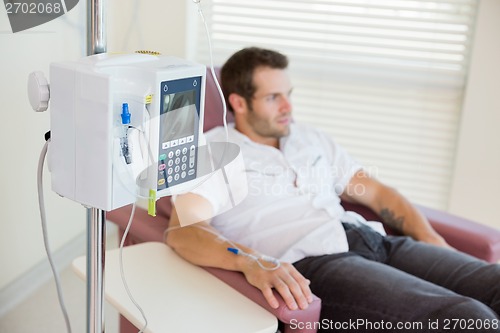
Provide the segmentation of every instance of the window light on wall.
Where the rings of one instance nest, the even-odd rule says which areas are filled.
[[[460,117],[477,4],[477,0],[317,0],[310,1],[288,0],[203,0],[202,5],[211,33],[215,64],[222,64],[230,54],[246,46],[258,46],[276,49],[290,57],[290,72],[294,86],[294,116],[296,120],[314,124],[329,133],[376,176],[386,183],[397,188],[414,202],[441,209],[447,208]],[[208,49],[201,26],[195,52],[197,61],[209,64]]]

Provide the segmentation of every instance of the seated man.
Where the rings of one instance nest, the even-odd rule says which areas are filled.
[[[354,320],[391,323],[393,328],[399,323],[420,323],[419,332],[442,330],[451,319],[476,319],[483,324],[483,331],[499,331],[498,315],[500,311],[500,266],[486,263],[452,249],[433,229],[423,215],[395,190],[370,177],[358,163],[324,133],[308,126],[292,122],[290,96],[293,88],[287,72],[288,59],[275,51],[248,47],[234,54],[221,69],[221,80],[226,100],[235,117],[234,127],[229,127],[229,141],[239,145],[243,154],[248,182],[248,195],[238,206],[219,214],[220,199],[198,189],[177,197],[171,219],[171,226],[179,225],[179,208],[188,206],[194,220],[200,211],[213,210],[213,218],[206,218],[196,226],[175,228],[167,234],[166,241],[177,253],[192,263],[242,272],[250,283],[260,289],[271,307],[278,307],[272,292],[273,288],[281,295],[290,309],[305,309],[311,301],[311,291],[322,299],[321,318],[337,323],[345,323]],[[366,205],[379,214],[384,223],[406,236],[385,236],[375,231],[353,212],[345,212],[340,203],[340,199]],[[208,141],[226,141],[224,128],[216,128],[207,134]],[[261,255],[277,258],[279,266]],[[236,247],[240,255],[228,251],[228,247]],[[484,330],[487,321],[491,330]],[[371,331],[367,326],[362,331]]]

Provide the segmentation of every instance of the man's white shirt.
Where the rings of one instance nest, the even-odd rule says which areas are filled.
[[[240,177],[240,185],[248,187],[248,194],[242,202],[229,210],[224,209],[228,204],[228,198],[222,184],[209,181],[191,191],[204,197],[211,203],[215,213],[210,223],[227,238],[285,262],[295,262],[305,257],[337,253],[348,251],[347,239],[340,220],[353,219],[341,206],[339,195],[345,190],[354,174],[361,169],[361,165],[352,158],[326,134],[312,127],[305,125],[292,124],[289,135],[280,139],[280,149],[254,142],[230,126],[228,130],[228,141],[239,145],[243,156],[246,177]],[[207,142],[226,142],[226,133],[223,127],[217,127],[206,133]]]

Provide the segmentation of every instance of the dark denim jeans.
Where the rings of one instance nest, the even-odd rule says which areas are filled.
[[[408,237],[390,236],[384,237],[365,226],[355,226],[344,223],[350,248],[349,252],[345,253],[306,258],[295,263],[295,267],[306,277],[311,280],[311,290],[322,299],[321,321],[315,324],[319,332],[331,331],[358,332],[500,332],[500,265],[487,263],[457,251],[442,248],[415,241]],[[311,325],[314,323],[302,323],[302,325]]]

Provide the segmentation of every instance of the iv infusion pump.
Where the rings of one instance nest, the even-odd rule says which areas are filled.
[[[51,140],[48,152],[48,161],[52,182],[52,189],[58,194],[87,206],[109,211],[134,202],[139,194],[152,200],[181,191],[195,182],[198,175],[198,150],[202,141],[206,66],[175,57],[144,54],[128,54],[122,55],[98,54],[73,62],[52,63],[50,67],[50,112]]]

